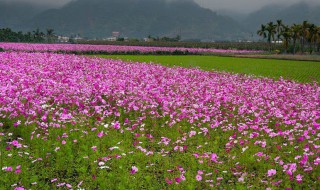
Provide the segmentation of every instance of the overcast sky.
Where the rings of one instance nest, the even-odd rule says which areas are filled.
[[[213,10],[232,10],[238,12],[250,12],[255,11],[264,6],[269,4],[276,3],[291,4],[296,3],[302,1],[307,1],[320,2],[320,0],[193,0],[198,3],[203,7],[208,8],[209,8]],[[73,0],[0,0],[1,1],[19,1],[32,2],[44,5],[44,4],[52,6],[61,6]]]
[[[292,4],[303,1],[304,0],[194,0],[197,2],[202,6],[214,10],[232,10],[238,12],[250,12],[258,10],[264,6],[271,4],[277,3],[278,4]]]

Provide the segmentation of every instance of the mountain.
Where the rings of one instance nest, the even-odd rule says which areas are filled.
[[[34,4],[23,2],[0,1],[0,28],[4,28],[8,27],[17,30],[22,30],[24,26],[20,23],[25,23],[25,22],[38,14],[46,9],[45,7],[39,6]]]
[[[62,34],[66,35],[75,34],[79,34],[86,37],[109,37],[113,31],[119,31],[123,36],[134,37],[145,37],[149,35],[156,36],[167,36],[172,37],[181,34],[182,39],[196,39],[219,40],[234,39],[242,36],[244,29],[234,20],[226,16],[221,16],[210,10],[201,7],[191,0],[94,0],[75,0],[58,9],[52,9],[45,11],[29,20],[27,25],[31,30],[35,28],[45,29],[48,28],[54,28],[56,34]]]
[[[275,22],[276,20],[280,19],[286,24],[290,25],[294,23],[301,23],[306,20],[309,22],[320,25],[320,3],[312,4],[304,2],[300,2],[290,6],[280,5],[275,4],[266,6],[259,10],[248,15],[243,24],[249,29],[254,32],[259,29],[261,24],[265,24],[271,21]]]

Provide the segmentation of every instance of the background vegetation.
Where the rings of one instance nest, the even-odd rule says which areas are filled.
[[[270,22],[266,24],[267,25],[262,24],[260,29],[256,33],[261,36],[265,39],[266,38],[269,45],[269,51],[273,50],[273,43],[279,43],[283,44],[284,50],[285,53],[292,52],[294,55],[298,50],[302,53],[308,52],[311,54],[314,52],[320,52],[320,27],[314,24],[307,21],[303,21],[303,23],[299,24],[294,24],[290,26],[283,23],[282,20],[277,20],[276,23]]]
[[[2,28],[4,29],[0,29],[0,42],[25,42],[40,43],[42,42],[51,43],[55,42],[56,37],[54,34],[54,30],[52,29],[47,29],[45,33],[37,29],[31,33],[32,32],[23,33],[22,31],[16,32],[9,28]]]

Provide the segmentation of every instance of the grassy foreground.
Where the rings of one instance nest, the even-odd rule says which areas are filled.
[[[285,79],[294,80],[300,82],[306,82],[306,83],[315,81],[320,82],[320,62],[304,61],[280,60],[269,59],[247,58],[230,57],[208,56],[163,56],[141,55],[137,56],[127,55],[99,55],[99,57],[116,59],[120,59],[126,61],[151,62],[159,63],[168,66],[196,67],[206,70],[213,70],[247,74],[252,74],[258,76],[268,77],[277,79],[281,77],[281,76]]]

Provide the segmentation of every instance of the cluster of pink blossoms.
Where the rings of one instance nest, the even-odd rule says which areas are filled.
[[[244,50],[222,49],[216,49],[194,48],[170,47],[155,47],[133,46],[129,46],[107,45],[97,45],[75,44],[38,44],[16,43],[0,43],[0,48],[3,48],[5,50],[21,51],[30,52],[60,52],[71,53],[75,52],[80,53],[122,53],[129,53],[138,52],[144,54],[144,53],[167,52],[174,52],[176,51],[194,53],[192,54],[213,53],[234,53],[238,54],[251,53],[258,53],[262,51],[254,50]]]
[[[91,134],[99,143],[109,137],[109,133],[115,131],[131,137],[132,145],[125,153],[120,142],[112,147],[103,147],[111,155],[102,155],[95,162],[98,169],[108,169],[110,160],[124,159],[129,155],[136,154],[145,155],[146,159],[159,155],[164,158],[174,155],[183,155],[194,161],[196,169],[191,175],[188,166],[182,164],[175,169],[155,168],[168,175],[162,179],[169,185],[180,185],[191,180],[208,184],[212,187],[228,182],[227,178],[235,178],[234,183],[243,183],[259,176],[260,182],[266,186],[285,187],[285,180],[291,180],[293,184],[318,183],[319,178],[320,150],[319,140],[320,132],[320,88],[318,84],[304,84],[283,80],[275,81],[271,79],[217,72],[208,72],[196,69],[170,68],[154,64],[134,63],[72,55],[67,55],[48,53],[25,53],[8,52],[0,54],[0,126],[7,124],[1,121],[10,121],[14,131],[25,127],[36,126],[30,135],[30,141],[34,140],[46,142],[53,139],[57,140],[48,156],[57,153],[67,146],[76,145],[81,139],[72,139],[74,133],[79,132],[83,138]],[[23,159],[26,147],[22,143],[22,139],[16,138],[0,133],[0,137],[7,136],[7,151],[16,151],[19,159]],[[46,158],[37,158],[27,155],[26,163],[32,158],[30,166],[10,164],[10,159],[2,170],[9,172],[14,171],[13,166],[17,166],[15,170],[17,176],[31,169],[32,164],[42,162]],[[168,134],[151,131],[153,122],[161,121],[160,125],[165,129],[175,128],[180,136],[175,139]],[[62,135],[52,137],[49,131],[57,129],[59,131],[69,124],[73,126],[84,126],[85,130],[77,128],[64,131]],[[131,162],[127,173],[137,176],[144,172],[143,167]],[[82,181],[72,184],[65,182],[52,181],[56,186],[69,188],[82,185]],[[254,164],[266,164],[265,168],[248,169],[244,162],[244,157]],[[102,151],[101,144],[93,143],[88,149],[96,156]],[[154,144],[157,148],[150,147],[145,143]],[[92,180],[97,178],[96,174],[92,174]],[[31,184],[17,184],[22,187]],[[90,159],[87,155],[80,159]],[[264,170],[256,174],[256,170]],[[218,144],[211,145],[214,141]],[[281,175],[281,180],[276,179]]]

